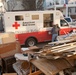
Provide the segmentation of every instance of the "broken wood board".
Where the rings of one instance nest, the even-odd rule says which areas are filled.
[[[50,60],[46,59],[34,59],[36,60],[32,59],[34,60],[29,61],[34,65],[46,75],[54,75],[63,70],[67,68],[70,68],[71,66],[71,64],[69,63],[70,62],[65,59],[61,59],[53,60],[48,59]]]
[[[66,57],[69,57],[76,54],[76,42],[72,42],[74,43],[70,43],[57,46],[53,47],[46,47],[48,48],[44,47],[43,50],[42,48],[40,52],[38,52],[39,53],[39,57],[42,57],[50,59],[54,59]],[[38,53],[36,52],[34,52],[36,53]]]
[[[32,54],[36,52],[37,52],[41,51],[39,50],[43,48],[41,48],[36,46],[31,46],[33,47],[28,47],[28,50],[21,51],[23,52],[21,53],[28,54]]]
[[[73,43],[69,43],[56,46],[53,47],[48,45],[47,47],[46,45],[42,48],[41,49],[36,47],[36,49],[34,48],[35,49],[31,49],[21,52],[25,54],[27,53],[28,54],[32,54],[41,58],[42,57],[43,58],[52,59],[56,59],[60,58],[69,57],[76,54],[76,42],[71,42]],[[32,48],[33,48],[33,47],[32,46]]]
[[[3,58],[14,55],[16,53],[20,53],[21,51],[20,43],[17,41],[15,42],[13,42],[5,44],[0,44],[0,58]]]
[[[67,43],[71,42],[76,41],[76,39],[72,38],[73,39],[63,40],[58,41],[47,43],[51,45],[54,44],[58,44]]]

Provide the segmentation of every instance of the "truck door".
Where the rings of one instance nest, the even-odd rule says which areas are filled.
[[[53,14],[43,14],[43,20],[44,24],[43,22],[45,28],[52,27],[53,25],[52,26],[53,22]]]
[[[49,41],[47,40],[51,40],[51,34],[48,33],[50,32],[53,25],[53,17],[54,19],[53,15],[54,17],[53,13],[46,13],[44,14],[43,15],[43,27],[45,30],[44,35],[45,33],[44,38],[45,36],[44,40]]]
[[[70,32],[70,28],[68,23],[63,19],[61,19],[60,22],[60,28],[61,26],[60,33],[61,35],[66,34],[68,34]]]

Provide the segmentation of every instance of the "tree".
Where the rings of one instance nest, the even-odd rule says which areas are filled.
[[[36,10],[36,0],[22,0],[22,6],[23,6],[25,10],[29,11],[34,10]]]
[[[13,11],[16,6],[17,6],[17,2],[15,0],[11,0],[7,2],[8,10],[9,11]]]

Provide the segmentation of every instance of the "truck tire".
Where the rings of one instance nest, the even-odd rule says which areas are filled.
[[[30,47],[36,45],[36,39],[32,38],[28,38],[25,44],[25,45]]]

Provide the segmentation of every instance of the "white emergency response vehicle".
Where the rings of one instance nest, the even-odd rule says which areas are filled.
[[[62,13],[60,11],[56,10],[49,10],[44,11],[23,11],[9,12],[5,12],[4,15],[4,31],[7,32],[14,32],[16,34],[16,38],[18,39],[21,44],[24,44],[28,46],[32,46],[38,43],[39,42],[51,41],[51,36],[50,31],[53,25],[53,23],[56,24],[58,24],[60,28],[60,35],[64,34],[71,31],[72,29],[76,29],[74,28],[70,28],[68,23],[67,22],[64,18]]]

